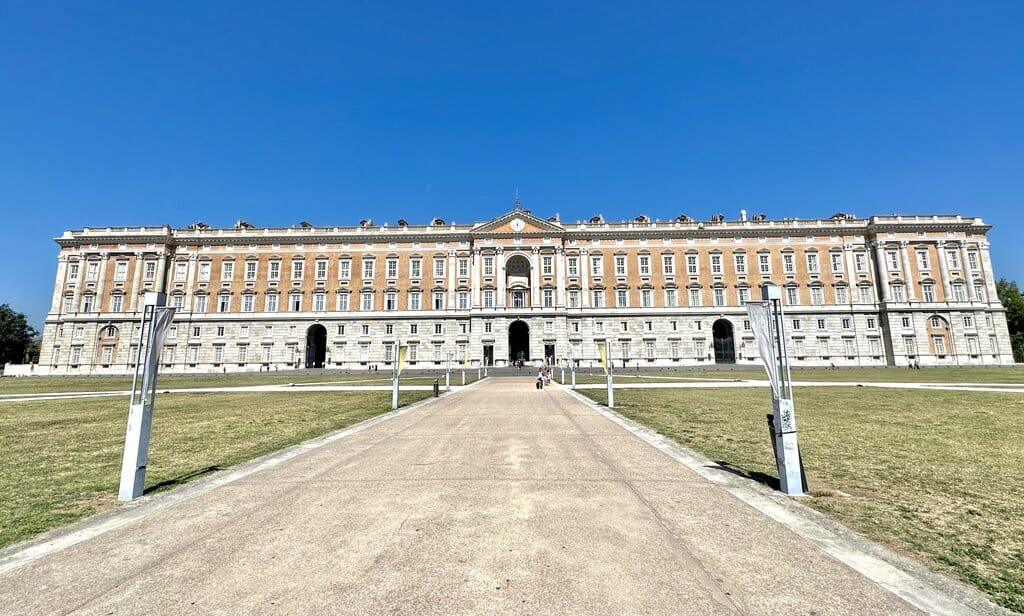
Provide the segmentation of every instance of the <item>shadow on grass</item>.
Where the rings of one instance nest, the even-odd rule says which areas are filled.
[[[214,465],[186,473],[160,482],[145,488],[143,494],[149,494],[179,486],[200,477],[223,469],[222,467]]]
[[[770,487],[776,490],[780,489],[779,479],[775,476],[757,471],[752,471],[734,465],[727,461],[719,460],[713,462],[718,466],[709,465],[708,468],[717,468],[741,477],[761,483]]]

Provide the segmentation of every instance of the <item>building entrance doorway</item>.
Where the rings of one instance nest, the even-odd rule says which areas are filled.
[[[545,344],[545,362],[549,365],[553,366],[555,363],[555,344]]]
[[[327,330],[323,325],[316,324],[307,329],[305,368],[323,368],[325,363]]]
[[[483,362],[485,366],[493,366],[494,356],[494,349],[493,345],[488,344],[483,346]]]
[[[715,360],[715,364],[734,364],[736,360],[735,357],[735,347],[733,333],[733,327],[730,321],[723,319],[719,319],[713,325],[712,334],[713,332]]]
[[[529,361],[529,327],[524,321],[518,320],[512,323],[509,327],[508,341],[509,343],[509,362],[521,361]]]

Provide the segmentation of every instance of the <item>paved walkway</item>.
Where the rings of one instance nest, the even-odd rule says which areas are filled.
[[[187,499],[66,548],[0,569],[0,614],[242,614],[246,613],[553,614],[919,614],[916,609],[557,387],[535,391],[532,377],[491,379],[362,430]]]

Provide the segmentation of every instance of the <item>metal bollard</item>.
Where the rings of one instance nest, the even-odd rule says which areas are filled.
[[[434,397],[439,397],[439,379],[435,379],[433,383],[433,391]]]

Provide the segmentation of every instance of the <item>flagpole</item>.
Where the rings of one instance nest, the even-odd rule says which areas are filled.
[[[399,377],[400,373],[399,364],[401,360],[401,348],[397,337],[394,342],[393,382],[392,395],[392,410],[397,410],[399,403]]]

